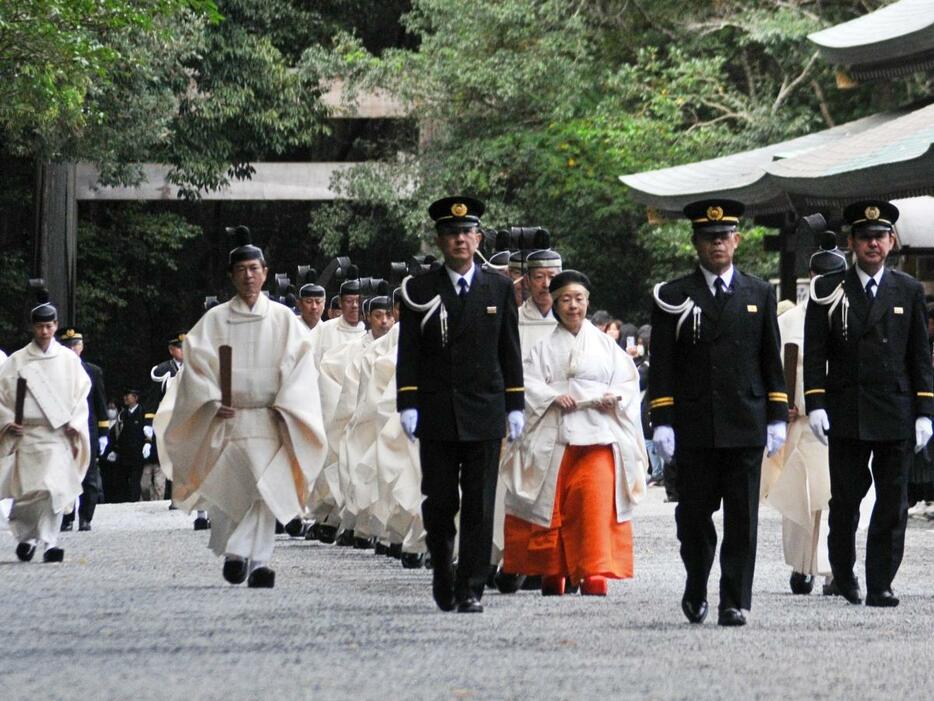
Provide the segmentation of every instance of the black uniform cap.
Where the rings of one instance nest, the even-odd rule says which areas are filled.
[[[252,244],[252,240],[250,231],[248,227],[241,225],[234,227],[227,227],[225,230],[227,234],[235,237],[238,246],[229,252],[229,268],[237,263],[252,260],[257,260],[265,265],[266,263],[262,249]]]
[[[186,337],[186,332],[177,332],[168,339],[168,345],[181,347]]]
[[[31,309],[30,316],[32,323],[43,323],[57,321],[57,310],[55,306],[51,304],[49,294],[47,289],[41,288],[36,291],[36,297],[37,305]]]
[[[892,203],[882,200],[866,200],[851,204],[844,209],[843,215],[846,222],[850,224],[854,234],[860,230],[871,230],[891,232],[899,216],[899,210]]]
[[[691,221],[695,233],[706,233],[715,234],[728,233],[737,229],[739,220],[745,210],[745,206],[738,201],[725,199],[708,199],[694,202],[687,205],[683,210],[684,216]]]
[[[129,387],[125,388],[123,393],[124,395],[129,394],[133,394],[137,396],[138,398],[141,394],[141,391],[139,389],[132,387]]]
[[[846,259],[842,252],[838,249],[836,242],[836,235],[831,231],[826,231],[821,234],[820,243],[820,249],[810,257],[809,266],[810,272],[821,275],[826,274],[845,271],[847,267]]]
[[[299,297],[302,298],[319,297],[323,298],[326,296],[326,292],[325,288],[315,283],[309,283],[302,286],[299,291]]]
[[[74,327],[68,327],[59,332],[59,343],[67,347],[69,347],[83,341],[83,335],[81,331]]]
[[[475,198],[464,196],[455,196],[440,199],[431,204],[428,209],[429,216],[434,220],[438,233],[479,226],[481,217],[486,209],[483,202]]]

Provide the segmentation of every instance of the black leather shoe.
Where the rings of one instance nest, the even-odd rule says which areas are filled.
[[[32,560],[36,549],[35,545],[23,542],[18,544],[15,552],[19,560],[26,562]]]
[[[814,584],[814,576],[796,572],[792,572],[789,583],[790,587],[792,593],[798,595],[807,595],[812,592]]]
[[[316,524],[315,527],[317,535],[319,541],[326,544],[331,544],[335,543],[337,535],[337,527],[321,524]]]
[[[244,560],[229,558],[225,560],[223,567],[223,576],[225,580],[232,584],[241,584],[246,580],[248,572],[248,562]]]
[[[338,546],[345,547],[352,547],[354,540],[354,531],[351,529],[346,529],[341,532],[337,538],[336,543]]]
[[[63,548],[53,547],[46,550],[43,556],[43,562],[48,563],[59,563],[63,562],[64,556],[64,552]]]
[[[403,552],[401,543],[392,543],[389,547],[389,551],[388,555],[396,559],[401,559]]]
[[[895,596],[891,590],[884,590],[880,592],[867,592],[865,602],[865,606],[876,607],[897,607],[899,604],[899,599]]]
[[[304,538],[309,541],[317,540],[319,539],[318,535],[317,524],[311,524],[306,528]]]
[[[740,609],[732,608],[727,608],[720,611],[718,617],[718,625],[723,626],[743,626],[747,623],[744,615]]]
[[[541,591],[542,577],[539,575],[530,575],[525,577],[525,579],[520,588],[524,591]]]
[[[87,531],[91,531],[91,522],[86,520],[79,520],[79,526],[78,530],[83,532]]]
[[[305,534],[306,526],[301,518],[295,518],[285,524],[284,529],[286,534],[293,538],[302,538]]]
[[[72,531],[74,526],[74,522],[72,518],[67,521],[63,520],[60,527],[60,531],[64,532],[67,531]]]
[[[353,540],[353,549],[364,550],[372,549],[374,546],[374,540],[371,538],[357,537],[355,536]]]
[[[377,541],[374,547],[374,554],[381,556],[389,556],[389,545],[381,542]]]
[[[447,567],[437,566],[433,568],[432,591],[434,600],[440,609],[445,612],[452,611],[455,606],[455,602],[453,590],[453,569],[449,564]]]
[[[423,567],[424,559],[424,554],[418,553],[403,553],[401,557],[401,564],[404,569],[419,569]]]
[[[494,578],[494,583],[497,590],[503,594],[511,594],[517,592],[522,586],[526,578],[524,575],[505,572],[500,568],[497,572]]]
[[[193,527],[195,531],[206,530],[210,528],[210,524],[209,520],[205,517],[197,517],[194,521]]]
[[[457,603],[457,613],[483,613],[483,606],[473,595],[469,595]]]
[[[842,586],[838,583],[836,583],[837,588],[841,596],[853,605],[858,605],[862,604],[862,595],[857,580],[854,580],[852,584],[846,586]]]
[[[275,583],[275,572],[269,568],[265,567],[258,567],[249,574],[248,585],[249,588],[273,588]]]
[[[691,624],[702,624],[708,615],[709,607],[706,600],[696,603],[692,602],[685,597],[681,603],[683,613]]]

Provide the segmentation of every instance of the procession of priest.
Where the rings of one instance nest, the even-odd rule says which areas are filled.
[[[485,256],[484,203],[470,196],[438,199],[429,209],[441,258],[419,257],[396,285],[344,271],[330,280],[302,279],[288,298],[268,294],[269,262],[243,225],[227,230],[236,243],[225,262],[234,293],[168,342],[170,358],[152,368],[150,393],[128,387],[123,411],[111,423],[100,369],[81,360],[82,332],[58,326],[58,311],[38,280],[29,321],[32,340],[0,364],[0,517],[14,535],[18,560],[61,563],[60,533],[78,513],[79,530],[89,530],[100,495],[145,493],[195,515],[194,529],[207,531],[224,581],[253,588],[274,588],[276,534],[395,557],[408,569],[431,568],[433,601],[442,612],[482,613],[484,589],[607,596],[608,580],[634,577],[633,524],[650,484],[663,482],[677,500],[675,519],[685,573],[682,613],[691,624],[704,623],[708,613],[708,581],[718,543],[712,514],[723,508],[717,623],[744,626],[752,606],[760,501],[781,511],[783,547],[793,594],[808,594],[820,575],[823,593],[855,605],[897,607],[893,584],[903,555],[912,463],[927,454],[934,412],[934,380],[926,298],[921,282],[885,264],[896,240],[897,207],[885,201],[856,202],[845,209],[848,257],[831,231],[817,231],[809,292],[801,303],[777,302],[774,286],[734,267],[744,206],[727,198],[698,201],[685,207],[698,263],[690,275],[654,285],[650,331],[618,341],[595,312],[587,273],[567,268],[542,229],[523,229]],[[865,554],[864,591],[857,573],[856,533],[861,503],[874,484],[875,496]]]

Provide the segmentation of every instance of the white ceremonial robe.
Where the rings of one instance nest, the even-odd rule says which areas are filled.
[[[184,343],[185,365],[168,391],[157,413],[156,425],[168,424],[160,434],[160,453],[167,456],[175,503],[184,510],[207,509],[212,519],[211,548],[217,554],[231,554],[261,560],[271,552],[272,530],[265,528],[276,519],[284,523],[303,514],[308,494],[322,467],[327,448],[317,394],[317,373],[307,333],[289,309],[260,296],[251,310],[239,296],[208,311],[188,333]],[[221,396],[218,349],[221,345],[232,346],[232,403],[237,415],[229,420],[217,417]]]
[[[339,347],[366,333],[366,328],[362,321],[354,325],[347,323],[341,315],[332,319],[319,321],[315,328],[317,330],[313,338],[313,344],[315,364],[320,370],[320,365],[323,355],[334,348]]]
[[[0,464],[0,498],[12,498],[13,502],[9,517],[9,526],[18,542],[41,541],[52,547],[57,541],[62,514],[71,510],[82,489],[81,484],[89,465],[90,455],[87,397],[91,389],[90,379],[76,354],[52,340],[45,354],[34,341],[13,354],[0,367]],[[20,376],[28,381],[23,416],[23,435],[19,438],[4,429],[14,418],[17,380]],[[65,431],[67,426],[75,430],[75,437],[69,438]]]
[[[795,405],[799,413],[797,420],[789,424],[786,444],[783,449],[770,458],[764,457],[761,493],[763,500],[782,514],[783,549],[786,563],[795,571],[805,574],[831,574],[826,543],[827,522],[826,513],[830,497],[828,449],[812,434],[804,408],[803,365],[804,322],[807,302],[805,300],[778,317],[782,349],[788,343],[798,345],[798,359],[796,375]]]
[[[342,523],[354,523],[355,535],[362,537],[381,536],[383,532],[382,522],[373,518],[372,511],[377,508],[379,497],[378,469],[376,445],[381,429],[392,414],[380,410],[380,401],[395,374],[399,329],[397,324],[388,333],[372,343],[358,360],[360,367],[357,406],[351,419],[348,423],[342,439],[340,462],[345,465],[349,479],[344,492],[344,502],[342,512]]]
[[[543,316],[531,296],[519,307],[518,316],[518,325],[521,351],[524,360],[529,357],[531,350],[536,344],[550,336],[557,324],[557,320],[551,312]],[[505,502],[506,498],[507,484],[504,480],[498,480],[494,510],[494,529],[491,553],[491,564],[497,565],[502,561],[504,542]],[[501,470],[507,455],[507,447],[505,441],[501,453]]]
[[[340,512],[343,502],[342,483],[346,483],[346,475],[342,476],[339,461],[339,449],[341,437],[355,405],[359,368],[353,367],[353,362],[374,339],[368,331],[361,335],[345,336],[345,342],[334,346],[323,355],[319,367],[319,389],[324,423],[328,441],[328,450],[325,466],[312,490],[311,512],[317,522],[337,527],[340,523]]]
[[[615,466],[615,509],[618,523],[630,520],[636,503],[645,495],[648,461],[642,432],[638,373],[632,359],[608,336],[585,320],[576,337],[559,324],[549,337],[536,345],[524,363],[526,426],[521,439],[507,446],[508,459],[502,463],[500,477],[506,484],[506,513],[544,527],[551,525],[559,469],[566,445],[611,445]],[[569,394],[578,401],[598,399],[608,392],[621,397],[615,412],[609,415],[594,409],[582,409],[564,415],[554,401],[559,395]]]

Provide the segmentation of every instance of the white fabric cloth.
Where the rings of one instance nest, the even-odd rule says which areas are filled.
[[[13,354],[0,368],[0,490],[0,498],[24,499],[35,493],[45,492],[50,496],[52,511],[59,513],[72,508],[78,495],[82,492],[81,483],[89,465],[90,455],[87,398],[91,388],[90,380],[77,355],[52,340],[45,353],[33,341]],[[14,419],[17,380],[20,376],[27,380],[23,419],[23,435],[18,438],[5,429]],[[69,438],[65,432],[67,426],[75,431],[75,438]]]
[[[251,569],[268,562],[271,558],[274,549],[275,537],[275,517],[261,498],[252,503],[250,507],[238,523],[230,522],[224,511],[217,509],[210,510],[211,528],[211,548],[216,552],[223,551],[223,555],[230,555],[251,561]]]
[[[325,353],[336,347],[341,346],[366,333],[365,325],[361,321],[354,325],[347,323],[341,315],[332,319],[319,321],[312,336],[315,365],[320,369],[320,362]],[[303,325],[303,329],[307,330],[307,326]]]
[[[184,342],[185,366],[170,385],[155,417],[160,454],[169,458],[163,466],[173,482],[173,499],[183,510],[208,509],[212,516],[211,548],[218,554],[225,553],[226,542],[260,498],[282,524],[304,513],[307,496],[322,467],[327,448],[316,389],[317,379],[310,343],[298,320],[288,309],[261,296],[251,310],[239,297],[209,310],[188,333]],[[221,397],[218,350],[221,345],[232,346],[232,404],[237,414],[225,420],[216,416]],[[212,520],[222,513],[220,523]]]
[[[353,368],[353,362],[374,339],[369,332],[352,336],[345,334],[341,343],[330,348],[321,358],[318,384],[321,401],[322,415],[328,441],[328,449],[324,467],[312,491],[311,509],[315,519],[328,525],[338,525],[343,502],[342,481],[346,481],[346,475],[342,477],[339,461],[340,440],[355,405],[358,368]]]
[[[34,545],[43,544],[48,548],[55,547],[58,541],[63,514],[62,510],[56,511],[53,507],[52,500],[48,492],[33,492],[24,498],[15,500],[12,505],[9,521],[10,530],[15,540],[19,543],[27,542]]]
[[[576,337],[559,324],[551,336],[534,347],[524,363],[525,392],[527,424],[523,437],[507,447],[508,459],[501,464],[501,478],[506,484],[506,513],[545,527],[551,523],[559,467],[566,445],[610,445],[613,450],[615,466],[615,503],[617,522],[632,519],[633,507],[646,494],[645,478],[648,462],[642,433],[638,373],[632,359],[608,336],[585,320]],[[564,414],[554,401],[559,395],[569,394],[579,401],[598,399],[608,392],[622,398],[611,415],[587,408]]]
[[[340,462],[346,466],[348,485],[343,494],[342,521],[353,522],[358,535],[365,537],[383,535],[384,523],[373,515],[380,497],[378,477],[377,442],[381,429],[394,413],[380,410],[380,401],[395,373],[399,329],[396,324],[386,335],[370,344],[358,360],[359,368],[359,380],[357,394],[357,405],[345,431],[341,446]]]
[[[807,302],[805,301],[777,317],[782,348],[788,343],[798,345],[798,364],[796,372],[795,407],[798,411],[798,418],[789,424],[784,448],[772,456],[764,458],[761,491],[763,500],[782,514],[783,519],[792,523],[783,525],[783,546],[786,562],[798,571],[808,574],[824,573],[830,570],[823,555],[819,558],[816,550],[821,512],[827,509],[830,497],[828,450],[811,431],[804,407],[803,362],[804,324]],[[796,569],[807,564],[809,569]]]

